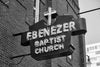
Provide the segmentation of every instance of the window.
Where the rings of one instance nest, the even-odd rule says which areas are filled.
[[[96,65],[99,66],[100,66],[100,62],[97,62]]]
[[[95,54],[100,54],[100,51],[96,51]]]

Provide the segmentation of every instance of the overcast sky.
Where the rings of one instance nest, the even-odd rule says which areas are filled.
[[[100,10],[95,11],[89,13],[83,14],[80,16],[86,18],[87,29],[86,38],[86,44],[91,44],[100,42]],[[93,9],[98,8],[100,8],[100,0],[79,0],[80,12],[82,12]]]

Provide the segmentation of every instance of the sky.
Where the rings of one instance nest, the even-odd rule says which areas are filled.
[[[97,10],[95,11],[83,14],[81,14],[81,17],[86,18],[87,32],[85,36],[85,41],[87,45],[90,44],[99,43],[100,41],[100,10]],[[82,12],[93,9],[98,8],[100,8],[100,0],[79,0],[80,12]]]

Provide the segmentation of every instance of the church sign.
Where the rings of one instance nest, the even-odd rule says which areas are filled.
[[[67,56],[70,44],[71,38],[71,31],[76,29],[75,24],[76,23],[72,21],[73,17],[71,16],[60,16],[56,19],[55,23],[49,26],[48,26],[44,23],[47,23],[43,20],[42,20],[34,25],[30,27],[30,32],[27,32],[27,40],[30,40],[31,52],[31,56],[36,59],[39,60],[45,59],[49,59],[52,58],[66,55]]]
[[[25,38],[20,40],[23,42],[20,44],[29,44],[31,49],[31,55],[34,59],[38,60],[42,60],[54,58],[59,57],[70,55],[71,53],[70,47],[71,43],[71,35],[77,35],[79,34],[77,32],[80,32],[79,30],[80,30],[78,25],[80,25],[74,20],[72,15],[62,15],[64,16],[59,16],[57,17],[55,22],[53,24],[49,25],[47,25],[47,22],[43,20],[42,20],[35,24],[29,27],[29,31],[24,33],[23,32],[22,38]],[[73,31],[75,32],[73,33],[72,33]],[[76,31],[77,31],[76,33],[75,30]]]

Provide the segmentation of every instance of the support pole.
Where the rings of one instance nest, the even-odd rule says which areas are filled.
[[[35,15],[35,23],[39,22],[39,6],[40,0],[36,0],[36,4]]]
[[[23,32],[19,33],[13,34],[13,36],[18,36],[23,34],[25,32]]]

